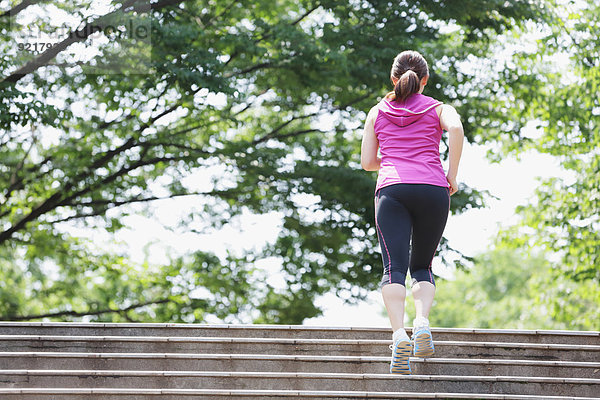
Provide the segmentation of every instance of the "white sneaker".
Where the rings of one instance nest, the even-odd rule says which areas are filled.
[[[410,340],[408,336],[405,332],[404,335],[400,335],[389,348],[392,350],[392,359],[390,365],[390,373],[395,374],[401,374],[406,375],[411,373],[410,362],[410,356],[412,352],[412,345]]]
[[[413,323],[413,334],[412,339],[414,346],[414,356],[423,358],[427,357],[431,357],[435,351],[431,333],[428,320],[424,318],[416,318]]]

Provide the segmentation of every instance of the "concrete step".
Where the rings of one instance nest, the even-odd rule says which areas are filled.
[[[430,359],[412,358],[413,376],[389,375],[391,330],[383,328],[346,328],[258,325],[117,324],[59,323],[22,323],[0,322],[0,399],[49,400],[66,399],[122,400],[151,399],[171,400],[188,399],[253,399],[276,398],[315,399],[399,398],[490,399],[600,399],[600,332],[483,330],[479,329],[432,329],[437,353]]]
[[[490,400],[591,400],[598,399],[589,397],[520,395],[471,393],[446,393],[398,392],[333,391],[256,390],[178,389],[114,389],[110,388],[88,389],[68,388],[46,389],[10,389],[0,388],[0,398],[8,400],[45,400],[54,399],[77,400],[146,400],[150,399],[173,400],[207,399],[211,400],[222,399],[256,399],[291,398],[295,400],[342,399],[368,399],[372,398],[383,399],[467,399]]]
[[[180,353],[254,354],[320,355],[367,356],[389,356],[391,340],[346,340],[324,339],[249,338],[203,337],[103,336],[75,336],[1,335],[0,340],[0,348],[8,352],[37,352],[41,351],[64,352],[124,352],[153,353],[157,352]],[[435,341],[436,357],[449,358],[493,358],[500,359],[598,362],[600,358],[600,346],[587,345],[539,344],[526,343]]]
[[[356,374],[264,372],[222,372],[200,371],[121,371],[109,370],[105,371],[83,370],[2,370],[0,374],[0,387],[39,388],[43,387],[94,388],[195,389],[216,389],[291,390],[365,391],[369,392],[386,391],[444,393],[490,393],[592,397],[600,393],[600,379],[501,376],[411,375],[373,374]]]
[[[244,354],[139,353],[71,353],[49,352],[0,352],[0,369],[17,369],[34,370],[49,369],[114,370],[227,371],[284,372],[345,373],[377,373],[384,374],[389,372],[390,357],[346,356],[315,356]],[[411,358],[412,373],[419,375],[531,376],[536,377],[571,377],[600,379],[600,362],[547,361],[488,359],[432,358],[425,359]]]
[[[46,389],[10,389],[0,388],[0,398],[10,400],[45,400],[54,399],[77,400],[146,400],[150,399],[173,400],[207,399],[211,400],[222,399],[256,399],[291,398],[295,400],[344,399],[395,399],[399,398],[414,399],[467,399],[490,400],[593,400],[598,398],[587,397],[519,395],[471,393],[446,393],[398,392],[332,391],[256,390],[178,389],[114,389],[110,388],[88,389],[68,388]]]
[[[353,340],[357,339],[386,340],[391,339],[391,329],[378,327],[318,327],[298,325],[209,325],[203,324],[105,323],[17,322],[0,322],[0,335],[47,335],[56,336],[67,335],[90,336],[124,336],[197,337],[247,337],[270,338],[337,339]],[[580,331],[516,330],[441,328],[431,328],[435,340],[446,341],[510,342],[523,343],[597,345],[600,345],[600,332]],[[411,335],[411,328],[407,328],[407,332]]]

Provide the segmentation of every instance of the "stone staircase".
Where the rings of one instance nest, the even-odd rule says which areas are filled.
[[[420,399],[600,399],[600,332],[448,329],[433,329],[436,355],[428,359],[411,358],[413,376],[389,375],[391,332],[388,328],[355,328],[267,325],[122,324],[86,323],[32,323],[0,322],[0,399],[51,400],[225,399],[342,399],[397,398]]]

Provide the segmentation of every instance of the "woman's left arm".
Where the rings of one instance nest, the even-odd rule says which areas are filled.
[[[377,155],[379,144],[374,128],[375,121],[378,111],[377,107],[373,107],[369,112],[366,120],[364,130],[361,147],[361,165],[364,170],[369,171],[378,171],[380,168],[381,160]]]

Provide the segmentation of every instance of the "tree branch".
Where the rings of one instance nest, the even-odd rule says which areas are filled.
[[[32,129],[32,140],[31,144],[25,153],[23,157],[17,165],[13,171],[9,183],[9,190],[7,193],[7,198],[10,194],[10,187],[12,187],[15,183],[18,172],[22,169],[26,159],[31,151],[35,145],[37,141],[37,137],[35,135],[35,129]]]
[[[24,228],[28,222],[32,221],[36,219],[40,216],[54,208],[59,203],[62,196],[64,194],[62,190],[55,193],[47,199],[37,207],[33,209],[30,213],[8,229],[0,233],[0,244],[7,240],[16,232]]]
[[[92,163],[92,165],[85,169],[89,171],[94,170],[104,165],[111,159],[116,155],[121,153],[134,147],[142,145],[138,142],[137,142],[135,137],[131,136],[127,141],[120,146],[112,150],[105,152],[104,155]],[[179,106],[179,104],[176,104],[171,107],[158,114],[157,116],[153,117],[147,122],[142,125],[137,133],[142,133],[145,129],[149,127],[159,119],[168,114],[176,110]],[[73,178],[73,180],[77,181],[81,180],[84,176],[82,173]]]
[[[92,171],[104,165],[116,155],[136,146],[143,145],[136,142],[136,138],[132,136],[125,143],[118,147],[105,153],[82,172],[69,180],[53,195],[47,199],[39,206],[34,209],[30,213],[8,229],[0,233],[0,244],[9,239],[13,233],[25,227],[27,223],[35,219],[60,205],[66,200],[70,200],[74,197],[92,190],[90,186],[71,195],[66,199],[60,199],[74,187],[77,182],[81,181],[84,177],[89,176]],[[181,105],[177,103],[171,107],[158,114],[140,127],[139,132],[141,133],[152,124],[164,116],[176,110]],[[148,165],[143,163],[141,164],[135,164],[129,168],[120,171],[110,177],[112,181],[124,173],[143,165]],[[163,161],[171,161],[179,159],[177,158],[156,158],[154,162]],[[148,145],[142,150],[145,154],[148,150]],[[107,178],[101,182],[108,182]]]
[[[58,190],[51,196],[44,201],[38,206],[34,208],[31,212],[8,229],[0,233],[0,243],[2,243],[10,238],[15,232],[24,228],[29,222],[34,220],[58,206],[62,204],[65,200],[64,196],[70,192],[70,190],[74,188],[74,184],[72,182],[66,182],[64,186]],[[89,188],[71,194],[66,199],[72,199],[73,197],[90,190],[92,188],[88,187]],[[133,138],[132,138],[121,147],[127,147],[128,142],[133,142]],[[125,169],[123,173],[129,171]],[[108,153],[114,153],[114,150]]]
[[[141,322],[143,321],[139,321],[130,316],[128,311],[125,311],[120,313],[128,322],[137,323]]]
[[[70,190],[74,188],[74,183],[67,182],[64,187],[58,190],[41,204],[32,210],[28,215],[24,217],[15,224],[6,230],[0,233],[0,244],[7,240],[16,232],[24,228],[30,222],[36,219],[40,216],[59,206],[71,205],[72,200],[82,195],[90,192],[99,186],[104,185],[113,181],[120,176],[125,174],[142,166],[155,164],[159,162],[167,162],[184,160],[189,157],[155,157],[155,158],[144,160],[142,159],[131,165],[122,169],[115,173],[82,189],[69,194]]]
[[[300,116],[296,116],[285,122],[281,124],[277,127],[267,134],[266,134],[259,138],[252,141],[252,144],[257,144],[263,142],[267,140],[275,137],[277,132],[284,128],[294,121],[303,119],[318,115],[320,113],[316,112],[309,114]]]
[[[5,201],[0,204],[0,206],[5,204],[11,196],[11,194],[15,191],[23,188],[27,174],[32,173],[36,171],[41,171],[41,168],[52,159],[52,156],[48,156],[39,163],[29,167],[25,168],[26,172],[21,179],[16,180],[9,185],[6,189],[4,197]],[[45,171],[46,172],[39,172],[32,178],[28,181],[34,181],[38,179],[42,176],[47,174],[49,172]],[[7,214],[5,213],[0,214],[0,218],[1,217]]]
[[[186,160],[189,157],[157,157],[149,159],[140,159],[135,163],[121,169],[113,174],[108,176],[101,180],[89,185],[82,189],[69,195],[54,206],[54,207],[63,206],[73,206],[72,201],[77,198],[107,184],[112,182],[119,177],[128,173],[140,167],[148,165],[153,165],[159,162],[168,162]]]
[[[320,4],[313,7],[291,23],[290,26],[295,26],[318,8],[320,7]],[[270,38],[272,34],[270,30],[272,26],[271,25],[264,35],[254,40],[254,43],[257,44],[266,39]],[[231,60],[238,56],[240,52],[236,50],[224,64],[226,67],[231,61]]]
[[[312,8],[308,10],[302,15],[297,19],[290,24],[291,26],[295,26],[296,25],[303,20],[322,5],[318,4]]]
[[[368,92],[363,95],[351,100],[348,102],[339,106],[340,107],[335,107],[335,109],[340,110],[344,110],[349,107],[363,100],[365,100],[373,95],[373,93],[372,92]]]
[[[318,4],[312,8],[308,10],[303,14],[291,23],[290,26],[294,26],[301,22],[303,20],[314,11],[322,5]],[[266,34],[262,36],[256,40],[255,39],[255,43],[259,43],[259,42],[270,38],[274,34],[270,26],[269,29],[264,33]]]
[[[144,145],[160,146],[167,147],[172,147],[183,150],[189,151],[195,154],[199,154],[207,156],[212,155],[212,153],[206,151],[200,148],[190,146],[182,144],[174,143],[169,143],[158,141],[149,141],[144,143]],[[199,128],[198,126],[190,128],[183,131],[176,132],[177,134],[187,133],[185,132]]]
[[[0,18],[7,17],[12,17],[18,14],[18,13],[31,5],[33,5],[47,0],[25,0],[20,3],[12,8],[1,14],[0,13]]]
[[[115,156],[131,148],[141,145],[143,145],[135,142],[133,137],[121,146],[107,152],[91,166],[88,170],[98,168],[104,165]],[[27,181],[34,181],[38,179],[42,176],[48,174],[48,170],[44,172],[40,172],[27,180],[23,179],[18,180],[6,190],[6,201],[0,205],[4,204],[8,199],[11,192],[23,188]],[[141,132],[156,122],[160,118],[176,110],[181,105],[176,102],[173,106],[157,115],[140,127],[139,131]],[[40,171],[40,167],[46,164],[52,160],[52,155],[48,155],[45,159],[41,161],[38,165],[28,168],[28,172]],[[187,133],[196,129],[208,126],[199,124],[198,125],[175,132],[171,133],[171,137]],[[234,117],[248,110],[259,97],[268,91],[264,90],[257,95],[254,102],[249,103],[242,109],[233,114]],[[133,118],[134,114],[128,114],[125,118],[118,121],[114,120],[109,122],[104,122],[99,128],[105,129],[112,124]],[[211,153],[201,151],[201,149],[187,148],[187,150],[199,151],[203,154],[210,155]],[[80,174],[74,178],[74,180],[81,179],[85,176]],[[169,143],[170,146],[182,148],[183,146]],[[7,215],[10,211],[5,211],[0,217]],[[213,124],[221,120],[216,120],[210,123]],[[149,141],[148,143],[156,144],[153,142]]]
[[[238,0],[233,0],[223,9],[221,13],[217,15],[213,18],[211,18],[206,25],[206,27],[210,26],[213,22],[221,18],[237,3],[238,3]]]
[[[106,27],[108,18],[135,4],[139,0],[128,0],[122,4],[122,8],[106,14],[87,24],[82,28],[76,31],[71,31],[66,39],[46,50],[38,57],[17,70],[2,80],[2,82],[10,82],[15,83],[25,76],[34,72],[54,59],[56,55],[63,51],[72,44],[85,41],[88,37],[96,32],[100,31]]]
[[[277,67],[275,66],[270,62],[264,62],[247,68],[240,71],[232,72],[225,74],[224,75],[225,78],[230,78],[235,75],[241,75],[258,70],[264,68],[273,68]]]
[[[136,309],[144,306],[167,303],[173,301],[169,299],[161,299],[132,305],[123,309],[114,309],[108,308],[103,310],[82,312],[70,311],[64,311],[44,314],[23,316],[8,316],[2,319],[4,320],[15,321],[20,321],[47,318],[54,318],[67,316],[76,317],[99,315],[109,313],[121,313]]]
[[[316,116],[323,114],[323,110],[309,114],[300,116],[296,116],[289,120],[281,124],[270,132],[255,140],[251,142],[254,145],[261,143],[270,139],[277,139],[291,137],[306,133],[314,132],[315,131],[320,131],[316,129],[308,129],[304,130],[281,135],[277,135],[277,131],[278,132],[287,126],[294,121]],[[344,110],[349,107],[371,96],[373,94],[369,92],[335,108],[339,110]]]
[[[175,5],[189,0],[162,0],[164,1],[159,1],[156,3],[151,4],[151,7],[153,10],[162,8]]]
[[[63,51],[72,44],[85,41],[91,35],[96,32],[100,31],[106,27],[106,21],[110,16],[136,5],[139,0],[129,0],[122,3],[122,7],[95,20],[87,24],[82,28],[76,31],[71,31],[66,39],[50,48],[43,53],[38,57],[12,73],[0,82],[9,82],[16,83],[25,76],[48,64],[52,60],[56,57],[56,55]],[[152,10],[156,10],[161,8],[178,4],[187,0],[164,0],[150,5]]]
[[[79,214],[48,222],[51,224],[66,222],[72,220],[103,215],[109,208],[115,208],[123,205],[137,203],[148,202],[158,200],[164,200],[187,196],[208,195],[218,194],[217,190],[212,192],[201,192],[183,193],[162,197],[134,198],[127,200],[118,201],[108,200],[95,200],[87,202],[83,202],[69,205],[76,207],[78,206],[83,207],[94,207],[103,206],[103,208],[99,209],[94,212],[85,214]]]
[[[62,197],[74,187],[73,181],[78,181],[84,178],[84,174],[80,174],[67,183],[58,191],[16,224],[4,232],[0,232],[0,244],[11,237],[14,232],[24,228],[27,223],[37,218],[41,215],[60,205],[73,205],[69,202],[75,198],[91,191],[100,184],[112,182],[116,178],[141,166],[148,165],[161,161],[169,162],[174,161],[184,160],[188,157],[160,157],[148,160],[141,160],[131,166],[124,168],[112,175],[93,185],[88,186],[80,191],[76,192],[66,198]],[[292,132],[282,135],[275,134],[292,121],[287,121],[274,130],[260,138],[254,140],[251,144],[254,145],[264,142],[272,138],[277,139],[281,139],[298,136],[302,134],[320,131],[317,129],[308,129]],[[88,171],[98,168],[103,165],[115,155],[130,148],[140,145],[133,137],[121,146],[105,153],[102,157],[94,162]],[[153,118],[140,129],[141,132],[148,126],[159,118],[175,110],[178,106],[177,104]],[[372,95],[367,93],[337,108],[344,109]],[[312,115],[315,113],[304,116],[296,117],[296,119],[304,118]]]

